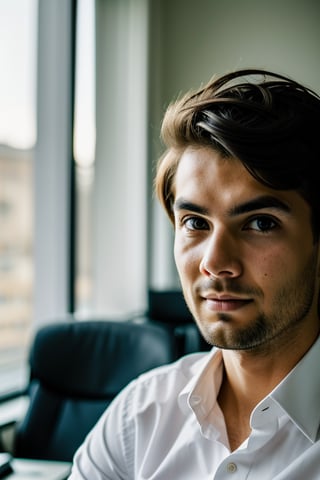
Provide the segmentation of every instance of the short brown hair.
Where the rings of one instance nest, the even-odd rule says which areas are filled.
[[[158,162],[154,188],[160,201],[173,223],[173,190],[175,174],[182,154],[188,146],[204,146],[213,148],[225,156],[238,158],[249,172],[260,182],[272,188],[285,190],[292,189],[299,191],[311,207],[314,231],[318,234],[319,227],[320,190],[316,173],[320,160],[319,136],[320,114],[320,98],[314,91],[283,75],[260,69],[246,69],[229,73],[220,77],[214,77],[207,85],[195,92],[190,92],[170,104],[164,116],[161,131],[161,137],[167,149]]]

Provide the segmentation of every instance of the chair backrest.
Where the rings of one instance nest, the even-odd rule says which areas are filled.
[[[213,345],[209,345],[201,334],[189,309],[186,303],[181,290],[158,290],[150,289],[148,292],[148,308],[147,317],[152,321],[161,326],[171,329],[176,339],[178,351],[178,356],[198,351],[207,351],[211,349]]]
[[[17,425],[15,437],[14,454],[18,457],[71,461],[75,451],[82,442],[89,431],[118,392],[138,375],[150,369],[172,361],[177,357],[174,338],[169,331],[159,326],[122,321],[87,320],[62,322],[43,327],[36,333],[30,353],[30,403],[25,418]]]

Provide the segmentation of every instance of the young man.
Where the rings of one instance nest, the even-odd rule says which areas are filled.
[[[209,480],[243,479],[250,480],[320,480],[320,379],[319,375],[320,351],[318,306],[320,273],[319,242],[320,208],[320,188],[316,170],[320,160],[319,126],[320,98],[314,92],[283,76],[258,70],[243,70],[214,79],[204,88],[188,95],[169,106],[163,121],[162,134],[167,150],[159,162],[156,180],[156,191],[175,228],[175,258],[185,298],[202,334],[213,345],[212,352],[189,355],[172,364],[146,373],[126,387],[105,413],[76,454],[70,479]]]

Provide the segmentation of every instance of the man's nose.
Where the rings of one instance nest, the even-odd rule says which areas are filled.
[[[214,231],[211,236],[207,239],[199,268],[202,274],[208,277],[222,278],[223,277],[237,277],[241,275],[242,271],[242,264],[239,255],[239,246],[235,238],[228,232],[224,230],[217,231]]]

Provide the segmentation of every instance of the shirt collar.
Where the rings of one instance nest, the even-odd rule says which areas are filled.
[[[320,391],[319,371],[320,359],[320,336],[310,349],[293,369],[270,394],[269,397],[275,401],[291,419],[304,434],[313,442],[317,439],[320,421],[320,411],[319,407]]]
[[[190,411],[190,407],[194,411],[200,422],[204,419],[212,408],[217,399],[217,396],[221,385],[223,372],[222,352],[214,346],[210,352],[195,363],[192,367],[192,376],[190,380],[179,394],[178,402],[180,407],[185,413]]]
[[[320,385],[318,369],[320,364],[320,336],[300,361],[272,392],[254,408],[253,416],[266,409],[264,404],[273,405],[272,410],[274,415],[279,416],[286,414],[309,439],[314,442],[317,438],[320,422],[320,411],[318,402],[320,397]],[[216,402],[223,376],[222,352],[214,347],[210,353],[199,360],[192,366],[192,377],[180,394],[178,399],[180,408],[186,413],[192,409],[200,422],[205,418]]]

